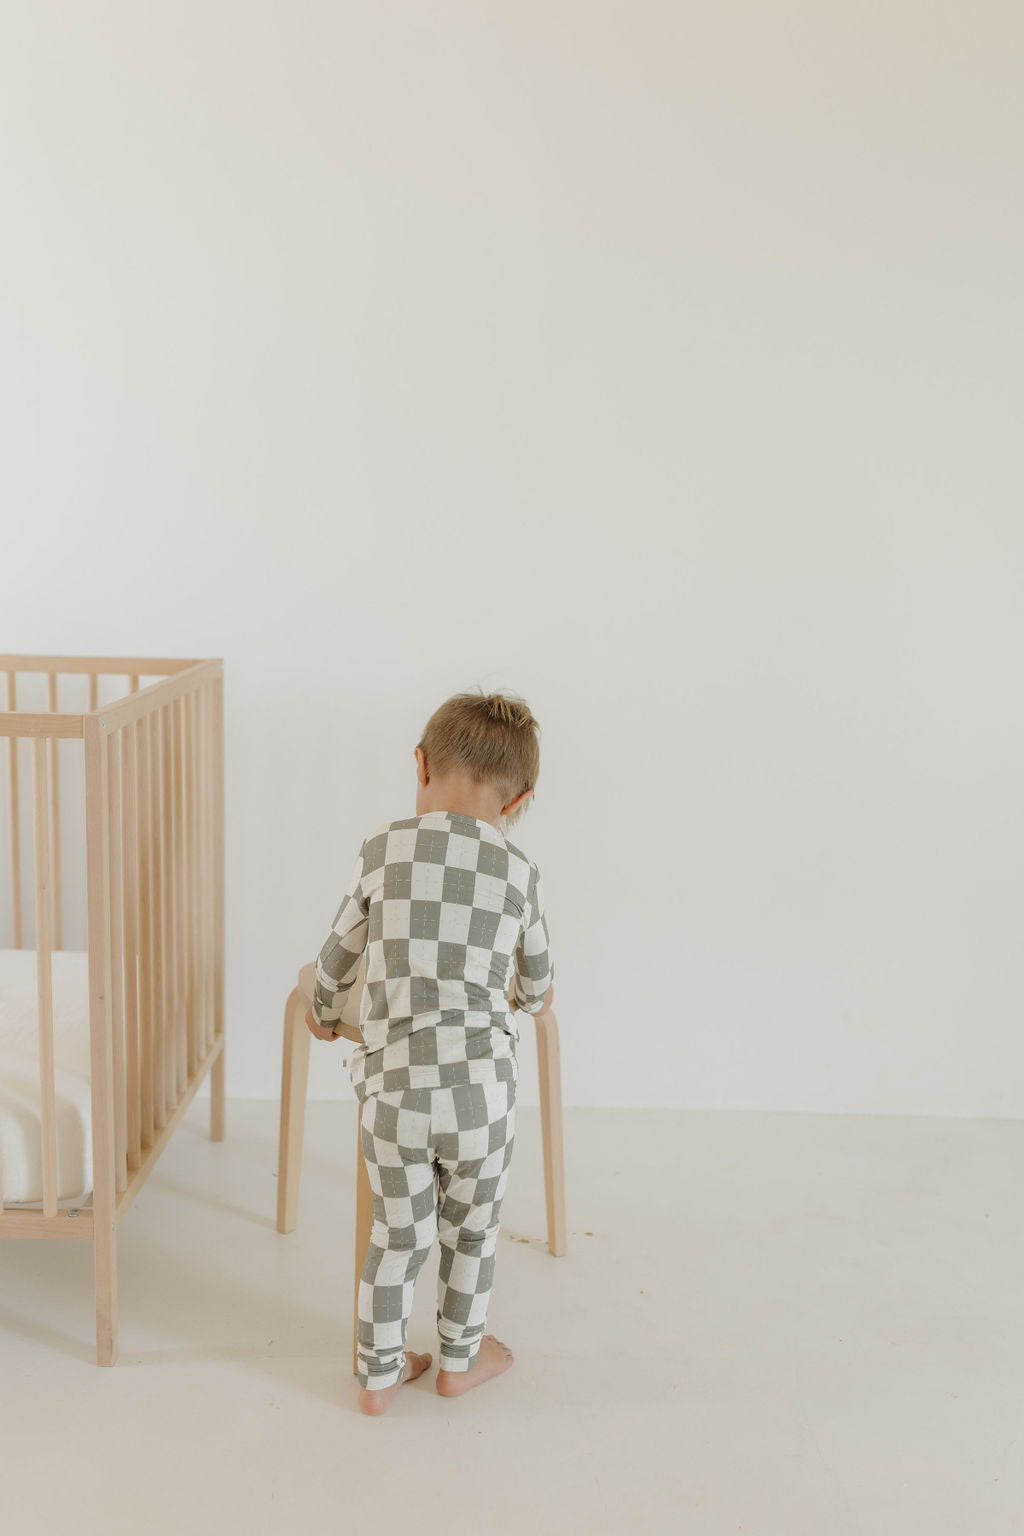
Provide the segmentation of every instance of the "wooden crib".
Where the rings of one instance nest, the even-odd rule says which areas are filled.
[[[224,965],[223,674],[220,660],[0,655],[7,683],[7,711],[0,713],[0,738],[7,738],[6,768],[11,964],[25,971],[28,930],[34,943],[38,1065],[38,1156],[41,1151],[41,1200],[5,1201],[0,1164],[0,1236],[93,1241],[98,1363],[112,1365],[118,1357],[116,1231],[207,1073],[211,1073],[211,1137],[220,1141],[224,1122]],[[79,1204],[60,1197],[53,1001],[54,954],[64,949],[64,910],[73,894],[83,917],[88,959],[81,955],[81,1046],[88,1073],[84,1104],[91,1107],[91,1192]],[[71,797],[70,768],[84,780],[84,826],[62,824],[61,755],[65,760],[64,801]],[[62,881],[62,852],[77,850],[81,891]],[[77,712],[60,713],[59,692],[79,694]],[[19,708],[19,695],[34,695],[37,708]],[[3,972],[0,968],[0,1024],[4,1016]],[[0,1088],[5,1063],[0,1045]],[[26,883],[35,901],[23,900]]]

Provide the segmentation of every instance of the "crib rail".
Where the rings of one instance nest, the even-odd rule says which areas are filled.
[[[202,1080],[223,1051],[223,679],[221,662],[133,658],[0,657],[7,680],[7,712],[0,712],[0,738],[8,737],[8,840],[11,864],[11,927],[14,948],[25,945],[18,739],[30,738],[35,942],[37,969],[43,1191],[42,1210],[4,1208],[0,1168],[0,1235],[92,1237],[112,1231],[134,1197]],[[94,1194],[82,1212],[59,1209],[51,953],[62,946],[60,800],[56,743],[66,738],[83,740]],[[90,710],[64,715],[58,709],[60,675],[75,672],[88,676]],[[18,675],[46,672],[48,713],[18,710]],[[106,673],[128,679],[128,695],[100,705],[98,683]],[[141,689],[140,679],[164,673],[161,679]]]
[[[53,948],[62,949],[62,876],[58,740],[83,737],[83,713],[59,713],[58,694],[60,676],[86,675],[89,712],[98,710],[99,678],[107,676],[127,678],[131,692],[138,692],[140,677],[164,678],[197,665],[197,661],[162,658],[119,658],[0,654],[0,672],[4,672],[6,687],[6,712],[0,712],[0,738],[7,737],[8,767],[8,822],[12,947],[23,948],[23,872],[21,852],[20,791],[17,739],[43,737],[49,742],[50,838],[52,853],[51,879]],[[48,713],[18,711],[18,675],[46,674]]]

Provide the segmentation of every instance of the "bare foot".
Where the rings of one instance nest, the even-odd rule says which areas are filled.
[[[491,1333],[482,1337],[473,1367],[467,1372],[455,1372],[439,1369],[435,1384],[438,1394],[449,1397],[458,1396],[493,1377],[501,1374],[513,1364],[514,1357],[511,1351]]]
[[[429,1352],[420,1354],[410,1351],[406,1351],[405,1371],[399,1381],[384,1389],[371,1390],[365,1387],[360,1390],[359,1407],[363,1413],[372,1416],[379,1416],[386,1411],[399,1388],[406,1381],[415,1379],[432,1364],[432,1356]]]

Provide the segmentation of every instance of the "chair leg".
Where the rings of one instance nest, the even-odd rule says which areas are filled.
[[[210,1136],[212,1141],[218,1142],[224,1140],[225,1128],[225,1056],[223,1042],[221,1048],[210,1069],[211,1094],[210,1099]]]
[[[361,1105],[357,1103],[357,1146],[356,1150],[357,1178],[355,1231],[355,1274],[353,1320],[353,1374],[358,1372],[358,1307],[360,1280],[370,1242],[374,1215],[373,1197],[361,1144]]]
[[[550,1010],[542,1016],[535,1016],[537,1042],[548,1235],[550,1253],[561,1257],[566,1251],[566,1234],[561,1076],[558,1026],[554,1012]]]
[[[311,1034],[305,1024],[305,1004],[299,989],[295,988],[289,996],[285,1010],[279,1153],[277,1219],[277,1230],[282,1233],[292,1232],[296,1225],[301,1167]]]

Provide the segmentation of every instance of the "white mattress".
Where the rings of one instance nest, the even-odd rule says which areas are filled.
[[[0,1183],[5,1204],[42,1204],[42,1179],[36,961],[35,950],[0,950]],[[74,951],[56,951],[52,957],[54,1043],[59,1199],[81,1203],[91,1190],[91,1116],[87,954]]]

